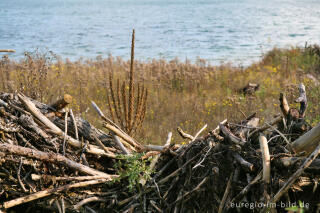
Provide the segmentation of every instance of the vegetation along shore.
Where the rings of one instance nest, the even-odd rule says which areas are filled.
[[[180,127],[185,131],[193,134],[205,124],[213,127],[226,118],[231,122],[245,118],[249,114],[254,111],[262,118],[261,122],[271,119],[278,111],[278,97],[280,92],[286,93],[288,101],[293,104],[299,82],[305,83],[308,96],[307,120],[312,126],[320,122],[319,107],[320,88],[319,84],[320,72],[320,48],[316,45],[307,45],[303,47],[294,47],[287,49],[274,49],[264,55],[260,61],[247,67],[235,67],[230,64],[224,64],[217,66],[212,66],[204,60],[199,59],[195,62],[174,60],[170,61],[159,59],[144,61],[135,60],[133,82],[135,89],[134,95],[137,100],[138,89],[148,93],[145,107],[140,110],[145,111],[144,120],[136,131],[132,133],[140,141],[147,143],[162,144],[169,130],[173,132],[173,137],[181,143],[186,142],[179,137],[176,128]],[[123,88],[129,95],[130,65],[130,60],[126,61],[118,57],[114,57],[110,55],[106,58],[98,57],[96,59],[72,61],[62,59],[51,53],[41,53],[35,52],[26,54],[24,58],[16,61],[4,55],[0,62],[0,90],[8,92],[18,91],[30,97],[45,103],[50,103],[67,93],[73,97],[73,101],[70,106],[75,113],[96,124],[96,115],[90,106],[91,100],[95,101],[110,118],[112,112],[117,113],[113,103],[112,92],[117,103],[117,96],[122,94]],[[251,94],[244,94],[242,89],[249,83],[260,85],[259,89]],[[108,104],[108,97],[111,103],[111,112]],[[120,103],[124,100],[120,97]]]

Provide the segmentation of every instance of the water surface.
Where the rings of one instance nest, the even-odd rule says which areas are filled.
[[[0,49],[14,49],[18,51],[10,57],[21,57],[25,51],[33,51],[37,48],[50,50],[57,54],[74,60],[81,57],[92,58],[101,55],[105,56],[109,54],[129,58],[131,29],[136,28],[136,58],[143,60],[154,58],[172,59],[178,57],[182,60],[188,59],[195,60],[198,56],[214,63],[222,61],[228,61],[246,63],[259,59],[261,55],[275,46],[285,47],[298,45],[302,46],[306,43],[319,43],[320,37],[320,1],[310,0],[187,0],[0,0]]]

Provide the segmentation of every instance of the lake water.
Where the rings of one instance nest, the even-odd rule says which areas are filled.
[[[134,27],[136,31],[136,59],[147,60],[151,58],[160,58],[171,59],[178,57],[182,60],[188,59],[195,60],[198,56],[214,63],[222,61],[229,61],[237,63],[250,63],[275,46],[285,47],[298,45],[302,46],[306,43],[320,43],[320,0],[183,0],[0,0],[0,49],[14,49],[18,51],[10,57],[21,57],[25,51],[33,51],[37,48],[43,51],[47,49],[62,56],[74,60],[81,57],[92,58],[101,55],[106,56],[110,54],[128,59],[130,54],[131,31]]]

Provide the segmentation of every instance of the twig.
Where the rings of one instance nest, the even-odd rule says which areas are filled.
[[[234,158],[236,158],[234,159],[238,161],[243,168],[251,172],[254,170],[254,165],[242,158],[238,153],[234,152],[233,155]]]
[[[254,184],[258,183],[258,182],[262,177],[262,170],[247,186],[243,188],[239,194],[231,200],[231,203],[235,203],[239,201],[243,196],[247,194],[250,189]]]
[[[118,136],[113,132],[112,131],[112,135],[113,137],[115,142],[121,150],[125,155],[129,155],[130,153],[124,146],[121,142]]]
[[[186,133],[179,127],[178,126],[177,130],[180,136],[184,139],[188,139],[192,140],[195,138],[191,135]]]
[[[31,179],[35,181],[42,179],[44,180],[61,181],[80,181],[93,180],[105,178],[102,176],[84,176],[66,177],[58,177],[50,175],[43,175],[31,174]]]
[[[61,205],[62,213],[65,213],[65,208],[66,210],[65,205],[64,199],[62,196],[61,201]]]
[[[151,200],[150,203],[159,213],[162,213],[164,211],[160,210],[162,209],[157,206],[155,201]]]
[[[28,191],[25,187],[21,179],[20,174],[21,171],[23,158],[21,156],[19,166],[17,173],[17,178],[19,182],[20,185],[24,191],[24,192],[28,192]]]
[[[70,110],[70,115],[73,122],[74,127],[75,131],[75,134],[76,140],[79,140],[78,131],[77,125],[73,112],[71,108]]]
[[[185,202],[186,201],[191,197],[187,198],[184,198],[190,195],[196,191],[198,191],[202,185],[206,183],[209,179],[208,177],[205,177],[195,188],[179,197],[177,199],[173,204],[170,205],[172,205],[182,200],[183,198]]]
[[[57,207],[59,213],[62,213],[62,210],[61,205],[60,205],[58,200],[55,200],[55,203]]]
[[[202,160],[193,167],[192,170],[193,170],[198,167],[201,166],[203,165],[201,165],[210,151],[211,151],[212,147],[211,145],[209,149],[210,150],[208,150]]]
[[[233,173],[231,173],[231,174],[228,181],[223,197],[219,206],[218,213],[222,213],[225,205],[225,203],[231,188],[232,179],[233,177]]]
[[[74,208],[75,210],[79,210],[81,206],[82,206],[90,202],[95,202],[99,201],[100,202],[107,202],[107,200],[94,196],[95,197],[91,197],[84,199],[75,205],[74,204]]]
[[[190,143],[196,140],[198,137],[202,132],[203,131],[207,128],[207,124],[205,124],[196,134],[194,137],[194,138]]]
[[[292,151],[291,143],[290,143],[283,133],[282,133],[276,128],[267,123],[264,124],[268,126],[275,131],[284,139],[287,144],[287,146],[288,146],[290,151]]]
[[[66,111],[65,114],[65,130],[63,144],[63,154],[65,157],[66,145],[67,136],[68,126],[68,111]]]

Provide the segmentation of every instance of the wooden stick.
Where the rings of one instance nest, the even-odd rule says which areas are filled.
[[[82,206],[90,202],[98,202],[96,201],[103,202],[107,202],[107,200],[105,199],[100,198],[95,196],[91,197],[85,199],[81,201],[75,205],[73,206],[75,210],[79,210],[81,206]]]
[[[261,152],[262,153],[263,171],[263,180],[265,184],[269,184],[270,182],[270,155],[267,140],[265,136],[261,134],[260,135],[259,140]]]
[[[94,180],[82,182],[74,183],[65,185],[57,188],[49,189],[48,189],[34,193],[33,194],[22,197],[5,202],[4,201],[3,207],[6,209],[25,203],[35,200],[51,195],[51,194],[60,192],[74,188],[84,187],[103,183],[108,182],[108,180],[106,179],[97,179],[99,180]]]
[[[191,135],[186,133],[179,127],[178,126],[177,130],[180,136],[184,139],[188,139],[192,140],[195,138]]]
[[[67,138],[68,134],[67,136],[68,128],[68,111],[66,111],[65,116],[65,130],[64,134],[63,147],[63,154],[65,157],[66,145]]]
[[[125,155],[129,155],[130,153],[121,142],[119,138],[116,134],[112,132],[112,134],[114,141]]]
[[[49,106],[55,109],[57,111],[59,111],[66,107],[67,105],[72,103],[72,96],[68,94],[65,94],[63,97],[52,104]]]
[[[249,192],[250,188],[255,184],[258,183],[262,176],[262,172],[263,171],[259,172],[257,176],[245,187],[244,187],[238,195],[231,200],[231,203],[235,203],[241,200],[244,196],[245,195]]]
[[[12,52],[12,53],[16,51],[12,49],[0,49],[0,52]]]
[[[91,101],[93,107],[97,112],[102,119],[106,121],[106,122],[104,125],[104,127],[115,133],[117,135],[126,141],[131,145],[140,150],[140,151],[143,150],[143,146],[139,143],[134,140],[134,139],[127,134],[117,125],[112,121],[106,117],[100,109],[95,103],[94,101]]]
[[[194,138],[190,143],[194,141],[196,141],[194,140],[198,138],[198,137],[202,132],[203,131],[207,128],[207,124],[205,124],[196,134],[194,137]]]
[[[242,167],[248,171],[252,172],[254,169],[254,165],[244,159],[236,152],[235,153],[234,151],[233,156],[237,162],[239,162]]]
[[[112,125],[108,123],[105,123],[104,126],[106,128],[113,132],[118,136],[122,138],[122,139],[126,141],[131,145],[139,150],[143,150],[144,148],[143,146],[138,143],[129,136],[125,134],[122,133],[119,129]]]
[[[84,181],[91,180],[102,179],[105,177],[101,176],[78,176],[72,177],[68,176],[66,177],[60,177],[49,175],[45,175],[31,174],[31,179],[35,181],[37,181],[41,179],[45,180],[60,181]]]
[[[232,172],[231,174],[228,181],[223,197],[219,206],[218,213],[222,213],[224,208],[225,203],[230,191],[231,187],[232,180],[233,174]]]
[[[76,140],[79,140],[78,131],[77,125],[73,112],[71,108],[70,110],[70,114],[74,127]]]
[[[289,105],[287,101],[286,97],[284,93],[280,93],[279,102],[280,100],[280,107],[283,114],[285,118],[288,116],[290,109]]]
[[[35,159],[52,163],[56,163],[64,165],[76,170],[84,173],[90,175],[98,176],[102,176],[107,179],[110,180],[114,177],[113,176],[99,171],[83,165],[79,163],[73,161],[59,154],[49,153],[44,152],[20,146],[3,143],[1,144],[0,145],[0,150],[3,152],[15,155],[23,156]]]
[[[160,154],[158,155],[151,161],[150,166],[150,170],[153,170],[160,157]],[[170,143],[171,143],[172,133],[173,132],[169,132],[167,138],[166,142],[164,146],[163,150],[169,147]]]

